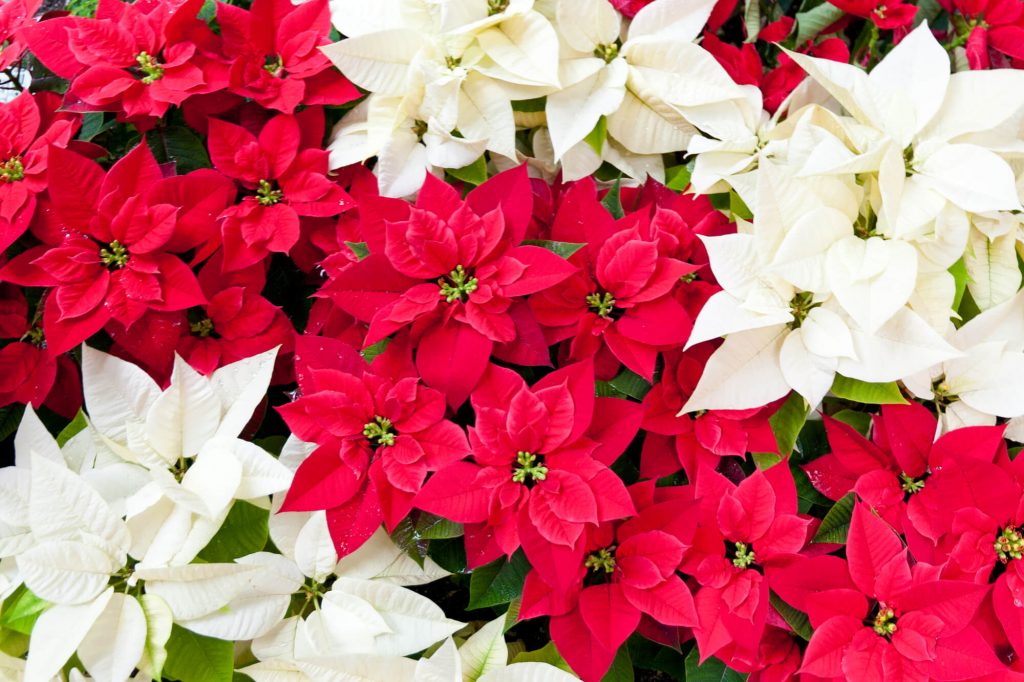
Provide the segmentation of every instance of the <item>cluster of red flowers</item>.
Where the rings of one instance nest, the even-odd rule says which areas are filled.
[[[633,633],[678,651],[694,639],[701,663],[713,655],[752,680],[1006,680],[1024,672],[1024,461],[1009,456],[1001,426],[956,430],[933,442],[937,420],[922,404],[884,406],[877,415],[861,412],[822,417],[828,447],[796,456],[780,434],[788,403],[676,416],[693,391],[716,341],[683,350],[699,309],[718,289],[701,238],[737,230],[708,197],[684,195],[652,181],[640,188],[540,181],[520,165],[474,187],[429,176],[415,203],[379,196],[373,175],[361,166],[330,174],[322,139],[338,108],[361,94],[317,49],[331,41],[328,1],[254,0],[248,9],[217,2],[215,32],[201,15],[203,0],[100,0],[93,18],[57,14],[35,21],[40,0],[13,0],[0,6],[0,71],[30,52],[67,85],[66,92],[26,92],[0,106],[0,405],[26,402],[71,419],[82,405],[75,351],[86,339],[138,364],[166,385],[176,352],[201,373],[279,346],[274,384],[297,399],[273,401],[290,432],[317,447],[298,470],[282,511],[326,510],[330,532],[342,557],[360,547],[381,524],[393,533],[411,518],[439,517],[460,525],[466,570],[523,558],[528,569],[518,600],[522,621],[544,616],[559,653],[584,680],[600,680]],[[703,44],[738,82],[759,86],[773,112],[804,77],[796,64],[767,44],[791,35],[794,20],[786,16],[761,29],[758,43],[731,44],[715,37],[737,5],[725,0],[712,16]],[[1024,61],[1024,10],[1017,0],[946,1],[950,41],[965,45],[972,68]],[[909,29],[918,7],[896,0],[832,0],[845,13],[825,35],[860,17],[896,34]],[[180,173],[165,145],[172,115],[201,135],[208,166]],[[796,47],[814,54],[849,62],[849,44],[835,36]],[[95,143],[97,123],[130,132],[115,150]],[[615,0],[628,17],[647,2]]]

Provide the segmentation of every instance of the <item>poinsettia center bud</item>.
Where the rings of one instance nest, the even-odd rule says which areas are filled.
[[[591,310],[601,317],[609,317],[615,306],[615,299],[609,292],[600,293],[594,292],[586,296],[586,302],[590,310]]]
[[[274,77],[279,78],[284,77],[284,69],[283,60],[280,55],[268,55],[265,57],[264,70]]]
[[[214,327],[213,322],[208,318],[203,318],[197,322],[191,323],[190,326],[190,331],[194,334],[204,338],[208,337],[213,333]]]
[[[900,473],[901,487],[905,493],[914,494],[919,492],[923,489],[925,482],[923,478],[914,478],[903,472]]]
[[[457,68],[461,65],[461,57],[449,56],[445,56],[445,62],[446,66],[449,70],[453,70]]]
[[[126,247],[117,240],[112,240],[107,247],[100,249],[100,257],[101,263],[111,269],[119,269],[124,267],[127,263],[129,259],[129,254]]]
[[[257,201],[264,206],[270,206],[279,203],[283,198],[283,191],[279,189],[275,189],[270,181],[261,179],[258,184],[256,192]]]
[[[135,59],[139,66],[139,69],[143,75],[142,82],[148,85],[164,77],[164,70],[154,57],[143,51],[136,55]]]
[[[1019,528],[1013,527],[1008,527],[1003,529],[997,537],[993,546],[1001,563],[1006,564],[1011,559],[1021,559],[1024,548],[1024,537],[1021,533]]]
[[[736,542],[734,546],[734,556],[732,560],[733,565],[742,569],[748,568],[756,562],[756,555],[752,548],[745,543],[741,542]]]
[[[882,604],[879,609],[873,621],[873,629],[879,636],[888,637],[895,633],[897,629],[897,619],[894,610]]]
[[[424,136],[428,131],[428,122],[417,119],[413,123],[412,131],[416,135],[419,142],[422,142]]]
[[[822,304],[813,302],[813,292],[801,292],[794,295],[790,302],[790,312],[794,319],[788,324],[791,329],[798,329],[811,310]]]
[[[690,272],[680,277],[680,281],[684,283],[690,283],[696,280],[699,275],[695,272]]]
[[[608,548],[601,548],[598,552],[590,554],[585,561],[585,567],[595,572],[603,572],[607,574],[613,573],[616,567],[616,562],[612,551]]]
[[[615,43],[611,43],[607,44],[599,44],[594,50],[593,54],[607,63],[609,63],[617,57],[619,53],[619,46]]]
[[[21,337],[21,341],[29,343],[38,348],[45,348],[45,338],[43,330],[41,327],[32,327]]]
[[[488,0],[488,15],[491,16],[505,11],[509,5],[509,0]]]
[[[548,473],[548,468],[544,466],[538,455],[524,451],[518,451],[516,463],[513,467],[512,480],[518,483],[527,484],[545,480]]]
[[[945,379],[945,375],[940,375],[932,384],[933,399],[938,407],[943,408],[959,400],[959,398],[953,391]]]
[[[8,183],[16,182],[25,179],[24,166],[20,156],[14,156],[0,164],[0,181]]]
[[[363,434],[369,441],[372,448],[394,446],[397,434],[393,430],[393,425],[391,420],[387,418],[375,415],[374,420],[364,425]]]
[[[440,295],[449,303],[456,301],[462,301],[478,289],[478,279],[469,275],[462,265],[456,265],[458,266],[445,277],[439,278],[437,282],[440,288]]]

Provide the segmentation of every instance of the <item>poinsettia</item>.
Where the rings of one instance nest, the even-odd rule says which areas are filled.
[[[560,256],[539,246],[521,245],[531,214],[532,195],[524,167],[499,174],[461,199],[453,187],[429,176],[414,205],[388,198],[364,203],[360,209],[369,255],[354,263],[345,254],[332,257],[323,264],[330,277],[319,294],[331,296],[338,307],[370,325],[366,343],[373,344],[403,328],[410,327],[417,347],[416,366],[426,384],[444,392],[451,407],[461,406],[485,370],[490,356],[519,364],[539,365],[550,364],[547,345],[524,297],[565,281],[576,268]]]
[[[781,571],[772,587],[791,605],[808,613],[815,630],[804,655],[801,672],[823,678],[849,679],[856,682],[881,679],[908,680],[934,679],[965,680],[1006,670],[982,635],[970,623],[984,596],[986,587],[969,582],[941,579],[924,564],[911,565],[898,535],[864,503],[854,506],[844,560],[833,557],[806,558]]]
[[[298,117],[284,114],[274,117],[264,125],[258,137],[240,126],[213,118],[208,121],[210,157],[216,167],[226,175],[238,181],[251,193],[238,204],[226,210],[221,216],[224,246],[224,269],[233,270],[254,264],[272,252],[287,253],[299,239],[301,216],[331,217],[353,207],[353,202],[340,186],[327,177],[327,152],[318,148],[319,135],[304,136],[300,124],[315,132],[323,128],[323,110],[310,108]]]
[[[126,3],[119,0],[103,0],[97,7],[95,18],[64,16],[40,22],[22,31],[30,48],[51,71],[72,82],[64,102],[77,110],[117,110],[131,118],[163,116],[171,105],[179,105],[190,96],[214,91],[225,86],[226,69],[215,56],[216,38],[205,23],[195,18],[202,6],[202,0],[175,0],[165,3]]]
[[[837,0],[835,5],[848,14],[867,19],[880,29],[891,30],[909,26],[913,21],[918,9],[915,5],[897,0]]]
[[[551,615],[550,628],[553,641],[574,670],[584,680],[600,680],[610,666],[619,647],[640,626],[642,616],[667,627],[693,627],[698,623],[692,595],[677,570],[692,540],[696,508],[691,489],[685,488],[654,488],[653,482],[632,486],[630,493],[638,509],[637,515],[624,521],[607,522],[589,527],[570,553],[560,548],[544,550],[545,539],[528,527],[523,527],[524,546],[539,545],[533,571],[526,575],[520,619]]]
[[[42,4],[42,0],[11,0],[0,6],[0,37],[4,46],[0,50],[0,70],[6,70],[16,63],[22,58],[27,46],[21,31],[25,28],[32,25],[34,16]]]
[[[281,511],[327,510],[328,525],[339,555],[344,556],[361,546],[383,521],[391,531],[408,513],[429,472],[439,470],[471,452],[463,430],[445,417],[446,404],[442,393],[422,385],[410,364],[400,363],[397,369],[385,365],[386,360],[379,357],[371,368],[355,350],[336,343],[328,346],[337,354],[332,363],[322,363],[329,358],[300,353],[298,373],[302,397],[278,409],[294,434],[304,441],[317,443],[319,447],[300,465]],[[401,354],[398,341],[387,351],[388,357]]]
[[[223,2],[217,4],[217,21],[220,28],[224,54],[230,64],[229,85],[231,91],[253,100],[261,106],[291,115],[299,105],[343,104],[359,97],[359,91],[333,67],[319,48],[329,43],[330,19],[327,0],[316,0],[295,4],[288,0],[254,0],[248,10]]]
[[[671,294],[682,279],[700,268],[672,257],[676,244],[667,224],[675,215],[664,209],[658,209],[650,219],[643,213],[635,214],[619,225],[597,204],[593,182],[582,182],[579,190],[571,189],[572,199],[565,199],[551,231],[552,240],[585,245],[568,259],[579,271],[559,286],[550,288],[531,297],[529,303],[551,344],[572,337],[570,358],[580,359],[596,355],[604,346],[628,368],[648,379],[652,380],[658,351],[682,344],[691,330],[688,314]],[[591,218],[584,224],[578,218],[583,212]],[[590,210],[582,209],[580,202],[591,202]]]
[[[1009,0],[941,0],[940,4],[951,16],[951,27],[961,37],[966,36],[965,47],[969,65],[973,69],[987,69],[992,67],[991,50],[1012,60],[1024,60],[1024,25],[1020,22],[1024,16],[1020,4]]]
[[[40,93],[33,95],[25,92],[12,100],[0,104],[0,197],[0,250],[6,249],[24,233],[35,213],[38,195],[46,189],[48,151],[51,146],[66,148],[81,124],[78,117],[56,112],[60,105],[60,99],[53,93]],[[0,11],[5,11],[11,6],[20,3],[7,3]]]
[[[0,279],[26,286],[50,286],[56,288],[46,301],[43,322],[48,347],[55,353],[64,353],[101,329],[111,318],[128,327],[150,309],[165,311],[180,310],[206,302],[193,273],[178,257],[166,252],[167,245],[173,246],[179,206],[153,200],[163,176],[147,145],[141,144],[105,172],[98,164],[70,151],[51,147],[49,155],[49,194],[65,229],[62,242],[56,247],[39,246],[22,253],[0,270]]]
[[[510,555],[522,544],[529,559],[543,545],[574,548],[589,525],[628,516],[634,507],[622,482],[608,467],[631,440],[639,425],[640,413],[638,404],[612,398],[594,398],[593,364],[582,362],[554,371],[530,387],[516,372],[490,364],[470,400],[477,418],[469,433],[474,461],[458,461],[432,475],[415,500],[415,506],[466,525],[466,543],[470,564],[476,566],[503,554]],[[527,533],[537,533],[542,540],[539,544],[523,543],[522,538]]]
[[[700,520],[692,545],[683,562],[683,570],[694,576],[701,585],[695,600],[699,622],[694,631],[702,660],[732,643],[732,654],[755,662],[769,610],[769,588],[772,570],[790,562],[808,541],[809,520],[797,515],[796,488],[787,462],[783,461],[765,470],[757,470],[737,485],[713,470],[704,467],[697,475],[696,493],[700,501]]]

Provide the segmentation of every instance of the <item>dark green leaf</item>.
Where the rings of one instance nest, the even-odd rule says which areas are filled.
[[[853,410],[842,410],[832,415],[833,418],[846,424],[854,428],[862,435],[866,436],[868,432],[871,422],[871,414],[864,412],[860,412]]]
[[[871,383],[849,378],[837,373],[830,391],[838,397],[860,403],[873,405],[888,404],[907,404],[907,400],[903,396],[896,382],[882,383]]]
[[[624,394],[638,400],[642,400],[652,387],[650,383],[642,377],[628,369],[624,369],[623,371],[609,382],[611,387]]]
[[[524,240],[521,244],[536,246],[546,249],[558,255],[563,258],[567,259],[582,248],[586,246],[586,243],[582,243],[562,242],[549,240]]]
[[[702,664],[698,664],[699,658],[698,650],[695,646],[690,652],[685,661],[686,675],[686,682],[741,682],[747,679],[748,675],[727,668],[723,662],[715,658],[709,658]]]
[[[788,456],[792,452],[798,436],[806,421],[808,410],[807,404],[801,396],[795,392],[791,392],[787,399],[775,414],[770,417],[769,421],[777,443],[779,453],[784,456]]]
[[[415,525],[416,531],[419,537],[423,539],[448,539],[460,537],[464,536],[464,529],[462,525],[439,516],[423,512],[417,519]]]
[[[160,140],[167,160],[176,164],[176,169],[179,174],[187,173],[202,168],[209,168],[211,164],[206,149],[198,136],[185,126],[171,126],[166,128],[154,131],[149,135]]]
[[[599,157],[603,155],[603,146],[607,137],[607,121],[606,116],[602,115],[592,131],[583,139]]]
[[[354,242],[344,241],[345,245],[349,247],[356,256],[357,260],[361,260],[367,257],[369,254],[368,245],[364,242]]]
[[[512,104],[512,109],[515,111],[533,113],[545,111],[546,101],[546,97],[539,97],[533,99],[513,101]]]
[[[427,554],[428,542],[420,537],[411,518],[406,517],[397,525],[391,534],[391,538],[395,545],[404,552],[411,558],[422,568],[424,564]]]
[[[184,682],[221,682],[231,678],[233,669],[234,647],[233,642],[202,636],[174,624],[167,646],[168,657],[163,669],[163,677]]]
[[[90,141],[100,134],[110,129],[116,125],[116,121],[113,117],[108,121],[104,120],[105,114],[101,112],[90,112],[83,115],[81,128],[78,135],[78,139],[85,141]]]
[[[74,419],[57,435],[56,439],[58,446],[63,447],[69,440],[87,427],[87,422],[83,411],[79,410]]]
[[[841,544],[846,542],[855,501],[855,495],[852,491],[836,502],[825,516],[812,542],[818,543]]]
[[[429,543],[428,554],[441,568],[451,573],[456,574],[465,572],[467,565],[464,543],[462,538],[447,540],[434,540]]]
[[[2,607],[0,607],[0,626],[24,634],[30,634],[37,619],[51,604],[38,597],[25,586],[21,585],[3,601]]]
[[[199,555],[204,561],[221,563],[230,562],[239,557],[260,551],[265,547],[268,537],[268,525],[269,511],[244,501],[239,500],[234,503],[221,527]]]
[[[609,211],[613,218],[618,219],[623,217],[624,211],[621,202],[620,192],[621,190],[621,179],[616,179],[614,185],[607,193],[600,203]]]
[[[379,355],[383,353],[392,340],[390,336],[385,338],[361,350],[360,353],[368,364],[371,364]]]
[[[790,466],[797,492],[800,513],[808,513],[811,507],[815,505],[822,507],[828,507],[832,504],[831,500],[820,493],[812,484],[804,471],[798,464],[795,459],[790,459]]]
[[[753,452],[751,456],[756,466],[762,470],[767,469],[782,461],[782,456],[776,453]]]
[[[796,13],[797,33],[795,44],[799,46],[816,37],[827,28],[844,17],[844,11],[827,2],[805,12]]]
[[[482,184],[488,178],[486,158],[483,154],[478,159],[468,166],[456,169],[448,169],[447,173],[456,178],[474,186]]]
[[[613,387],[610,382],[599,380],[595,382],[595,397],[627,398],[626,394]]]
[[[635,634],[629,638],[628,643],[630,654],[636,668],[646,670],[657,670],[670,676],[675,680],[685,680],[685,656],[679,651],[674,648],[653,642],[638,634]]]
[[[633,666],[627,645],[623,644],[618,650],[610,668],[602,678],[602,682],[633,682],[635,678]]]
[[[512,659],[512,663],[533,662],[547,663],[567,672],[572,672],[571,668],[565,661],[559,653],[553,642],[548,642],[545,646],[537,650],[523,652],[517,655]]]
[[[470,610],[506,604],[521,596],[523,584],[530,567],[522,550],[517,550],[508,561],[500,559],[475,569],[471,574],[469,602],[468,606]]]
[[[0,441],[4,440],[14,433],[17,429],[25,409],[25,405],[18,403],[14,403],[0,409]]]
[[[770,603],[790,626],[796,634],[808,642],[813,634],[813,629],[810,625],[808,615],[796,609],[784,601],[775,592],[770,592]]]

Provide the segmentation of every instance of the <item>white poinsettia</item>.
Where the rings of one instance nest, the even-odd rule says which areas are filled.
[[[509,652],[504,639],[505,616],[502,615],[486,624],[466,640],[460,647],[456,648],[455,642],[450,638],[429,657],[422,658],[417,662],[412,676],[406,679],[410,682],[571,682],[577,678],[573,675],[547,663],[528,662],[508,664]]]
[[[1024,292],[1018,292],[1012,299],[981,313],[958,329],[949,331],[949,342],[963,354],[945,361],[925,372],[904,379],[906,386],[916,397],[937,401],[943,431],[971,425],[994,425],[998,417],[1017,418],[1024,416],[1024,393],[1018,389],[1024,382]],[[1007,436],[1019,441],[1024,434],[1022,421],[1018,419],[1011,423]]]
[[[170,385],[163,391],[137,366],[83,346],[83,385],[90,426],[97,438],[111,453],[146,470],[146,483],[125,501],[125,510],[132,535],[131,555],[147,566],[188,564],[216,533],[235,499],[259,498],[288,488],[292,473],[262,448],[238,437],[266,393],[276,355],[276,349],[226,366],[205,378],[176,356]]]

